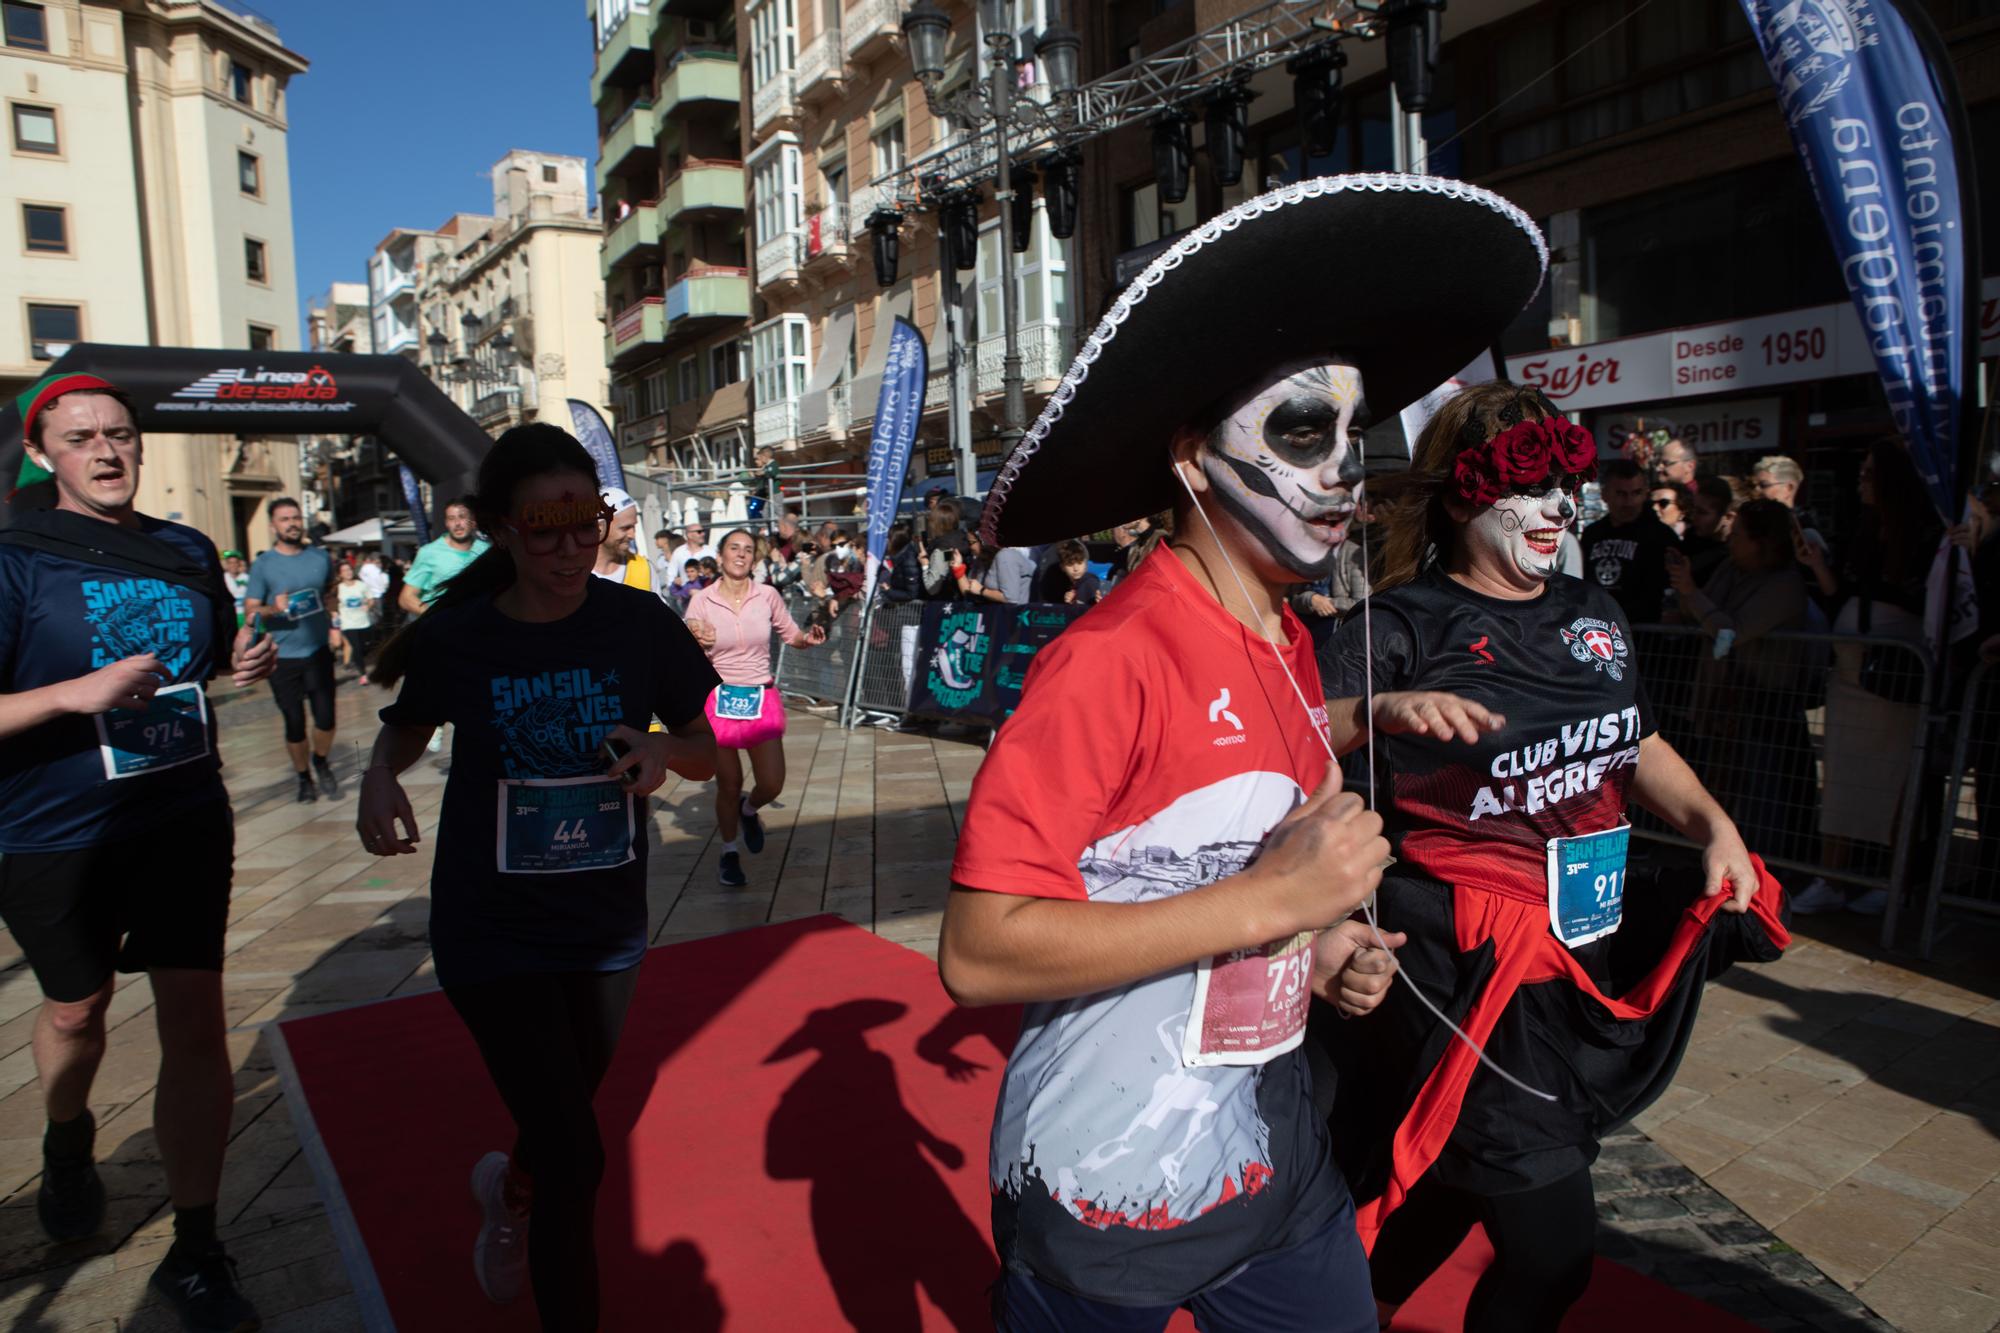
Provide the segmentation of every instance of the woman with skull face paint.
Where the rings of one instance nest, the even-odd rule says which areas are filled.
[[[1373,1158],[1346,1156],[1383,1321],[1457,1248],[1475,1220],[1483,1223],[1496,1251],[1467,1308],[1467,1330],[1554,1329],[1589,1280],[1595,1218],[1588,1172],[1601,1133],[1641,1109],[1666,1086],[1692,1024],[1702,981],[1739,956],[1768,961],[1786,944],[1777,885],[1745,847],[1733,822],[1657,733],[1619,607],[1602,588],[1556,574],[1580,484],[1595,472],[1595,443],[1532,390],[1497,381],[1462,391],[1424,429],[1410,473],[1369,485],[1381,502],[1381,570],[1368,614],[1352,614],[1320,660],[1333,717],[1358,712],[1370,691],[1450,691],[1505,715],[1509,725],[1466,746],[1416,732],[1381,736],[1372,748],[1379,804],[1398,860],[1379,891],[1380,926],[1409,935],[1398,962],[1505,1074],[1480,1067],[1478,1055],[1400,988],[1367,1023],[1342,1025],[1328,1048],[1341,1075],[1333,1117],[1335,1142],[1369,1147]],[[1705,883],[1697,894],[1626,885],[1627,801],[1635,801],[1704,848]]]

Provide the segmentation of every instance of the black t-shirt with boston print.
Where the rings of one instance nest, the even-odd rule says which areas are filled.
[[[430,931],[439,980],[448,985],[472,984],[526,973],[618,970],[640,962],[646,943],[646,805],[622,794],[616,782],[597,784],[605,765],[598,746],[620,722],[642,732],[654,717],[673,727],[699,716],[718,677],[688,630],[658,598],[640,589],[593,578],[580,609],[558,622],[528,623],[507,618],[487,597],[429,613],[418,623],[400,696],[380,713],[384,723],[419,726],[452,725],[452,762],[436,841]]]
[[[1382,816],[1399,857],[1438,879],[1459,879],[1447,871],[1470,844],[1512,843],[1542,858],[1547,839],[1601,832],[1621,824],[1641,741],[1655,730],[1624,613],[1608,593],[1582,580],[1558,576],[1536,600],[1512,601],[1481,595],[1433,567],[1416,580],[1372,597],[1369,617],[1352,612],[1322,651],[1319,665],[1328,699],[1362,695],[1371,624],[1375,691],[1436,690],[1456,693],[1505,714],[1507,726],[1473,744],[1404,735],[1378,737],[1373,745]]]

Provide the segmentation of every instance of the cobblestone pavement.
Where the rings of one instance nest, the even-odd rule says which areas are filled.
[[[1681,1079],[1632,1132],[1608,1143],[1598,1171],[1602,1251],[1772,1329],[1888,1328],[1868,1307],[1914,1333],[1990,1330],[2000,1318],[2000,1150],[1994,1057],[2000,1041],[1989,940],[1954,935],[1957,957],[1916,971],[1876,958],[1858,925],[1815,925],[1780,965],[1736,971],[1711,988]],[[220,1207],[225,1236],[271,1333],[355,1329],[358,1315],[262,1037],[265,1022],[431,988],[425,933],[428,855],[382,861],[360,852],[352,833],[353,798],[295,806],[272,712],[259,696],[218,707],[237,824],[237,869],[225,980],[238,1097]],[[654,806],[648,888],[656,943],[830,912],[926,953],[933,952],[958,818],[983,752],[971,741],[867,731],[845,734],[799,711],[786,745],[791,781],[745,891],[717,886],[710,789],[685,782],[662,790]],[[38,991],[10,938],[0,933],[0,1325],[24,1333],[170,1329],[143,1285],[172,1234],[149,1118],[157,1054],[145,978],[125,978],[112,1003],[110,1049],[92,1096],[111,1207],[104,1239],[51,1247],[34,1222],[42,1111],[28,1043]],[[340,691],[341,769],[357,772],[380,697],[348,685]],[[442,793],[442,775],[422,763],[405,780],[427,835]]]

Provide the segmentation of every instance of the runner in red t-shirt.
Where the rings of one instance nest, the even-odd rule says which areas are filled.
[[[1184,1306],[1205,1330],[1374,1330],[1376,1320],[1352,1208],[1315,1105],[1302,1037],[1313,995],[1356,1015],[1378,1004],[1394,966],[1363,923],[1345,921],[1379,881],[1387,850],[1377,818],[1341,786],[1328,754],[1360,745],[1371,721],[1361,708],[1324,708],[1308,635],[1284,604],[1288,588],[1324,573],[1344,536],[1359,470],[1351,442],[1380,376],[1379,415],[1443,380],[1521,309],[1540,279],[1539,235],[1516,209],[1472,187],[1375,176],[1310,181],[1248,202],[1175,245],[1120,298],[998,480],[984,520],[987,539],[1018,546],[1103,527],[1174,504],[1176,538],[1034,660],[1020,707],[998,734],[968,802],[939,949],[942,979],[962,1004],[1025,1002],[1022,1032],[1008,1063],[990,1147],[995,1239],[1005,1270],[993,1300],[1001,1330],[1160,1330]],[[1338,267],[1296,264],[1295,250],[1347,238],[1398,281],[1355,303],[1366,319],[1406,330],[1445,295],[1414,274],[1457,284],[1460,328],[1392,353],[1334,298]],[[1379,730],[1472,740],[1502,720],[1449,694],[1378,693],[1371,722]],[[1255,312],[1225,344],[1185,336],[1198,322]]]

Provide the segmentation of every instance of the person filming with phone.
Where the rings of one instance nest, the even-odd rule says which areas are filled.
[[[645,798],[673,774],[701,783],[715,774],[716,750],[703,705],[719,679],[688,629],[649,589],[593,576],[593,566],[614,515],[600,498],[589,454],[560,428],[536,423],[509,429],[482,462],[472,508],[495,545],[451,580],[427,612],[382,649],[373,678],[401,691],[388,708],[362,783],[357,830],[364,848],[381,857],[419,852],[418,824],[398,775],[418,761],[437,726],[454,723],[453,759],[441,809],[431,887],[430,939],[439,983],[474,1039],[518,1133],[511,1152],[493,1150],[468,1167],[484,1219],[473,1252],[477,1277],[489,1299],[506,1304],[530,1278],[544,1329],[595,1330],[599,1300],[593,1224],[605,1153],[592,1102],[614,1052],[647,944]],[[655,716],[668,730],[646,731]]]

